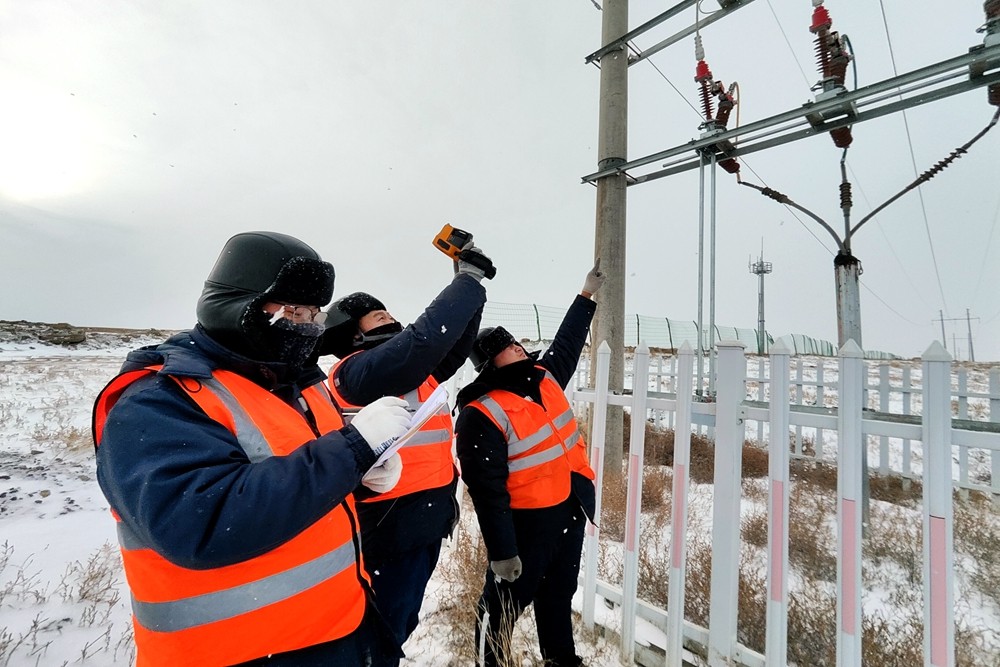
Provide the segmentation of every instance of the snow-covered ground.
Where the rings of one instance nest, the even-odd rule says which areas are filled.
[[[70,348],[30,341],[0,342],[0,665],[131,664],[133,657],[127,590],[119,563],[113,522],[95,478],[89,414],[96,394],[115,373],[128,349],[162,340],[153,336],[94,336],[85,344]],[[421,625],[405,647],[407,667],[462,665],[468,661],[453,647],[456,630],[452,626],[456,568],[479,533],[471,506],[465,505],[457,539],[447,543],[424,604]],[[956,618],[960,628],[973,640],[983,661],[959,664],[990,664],[1000,657],[1000,611],[995,598],[980,591],[978,582],[996,570],[984,569],[974,549],[957,553]],[[878,553],[876,544],[867,550],[865,613],[888,618],[919,611],[920,582],[898,566],[899,555]],[[919,561],[919,510],[878,502],[873,505],[879,525],[908,524],[896,537],[910,535]],[[616,639],[578,630],[578,650],[593,666],[618,664]],[[665,570],[670,526],[661,517],[644,517],[648,562]],[[693,484],[689,509],[691,534],[709,535],[711,528],[711,484]],[[766,510],[766,479],[744,483],[743,524]],[[602,541],[602,578],[620,584],[621,543]],[[529,617],[518,624],[524,665],[540,665]],[[986,539],[1000,534],[1000,514],[988,507],[964,521],[991,527]],[[598,620],[613,629],[618,627],[620,610],[598,603]],[[661,632],[642,622],[636,636],[641,643],[662,645]],[[752,570],[762,571],[761,551],[744,546]],[[1000,553],[1000,543],[985,542],[979,553]],[[837,534],[829,516],[822,523],[827,534]],[[578,611],[582,605],[579,591],[573,605]],[[829,457],[835,450],[835,443],[824,451]]]
[[[120,564],[113,520],[96,480],[90,425],[91,407],[98,392],[117,372],[128,349],[161,341],[158,337],[133,337],[125,344],[116,336],[97,336],[77,347],[52,346],[36,341],[0,342],[0,666],[88,664],[99,665],[130,665],[134,657],[130,626],[129,595]],[[407,667],[439,667],[465,664],[452,647],[455,631],[443,610],[453,606],[452,560],[460,539],[447,544],[422,609],[422,623],[405,647]],[[597,656],[609,653],[605,641],[594,637],[594,644],[581,643],[580,650],[595,666],[614,662]],[[540,664],[540,658],[530,656],[533,639],[530,619],[524,618],[517,628],[527,651],[526,664]],[[478,533],[471,504],[465,504],[460,530],[473,537]]]

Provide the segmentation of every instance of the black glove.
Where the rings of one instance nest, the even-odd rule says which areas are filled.
[[[456,273],[461,274],[463,273],[471,276],[480,282],[486,276],[487,270],[461,258],[456,261]],[[491,262],[478,247],[471,243],[463,248],[463,253],[476,253],[486,260],[484,264],[489,265]]]

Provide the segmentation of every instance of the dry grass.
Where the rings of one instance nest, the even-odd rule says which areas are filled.
[[[921,664],[923,660],[922,552],[919,510],[923,499],[920,481],[870,475],[871,512],[868,534],[863,544],[865,590],[886,590],[889,617],[866,613],[862,619],[862,663],[891,667]],[[788,659],[800,665],[836,665],[836,464],[792,459],[789,514],[789,559],[795,573],[789,597]],[[756,509],[742,517],[741,536],[744,544],[739,569],[738,636],[741,643],[759,652],[764,651],[766,621],[766,574],[762,564],[768,536],[766,509]],[[955,516],[955,551],[970,555],[970,582],[984,595],[1000,605],[1000,517],[983,522],[983,512],[999,512],[983,494],[974,494],[971,503],[958,503]],[[666,526],[669,519],[669,477],[662,466],[673,465],[674,432],[647,424],[645,436],[643,498],[643,527]],[[706,628],[709,622],[712,556],[709,531],[699,531],[699,518],[689,515],[684,617]],[[669,584],[668,546],[661,530],[644,530],[640,538],[639,597],[665,609]],[[743,451],[744,498],[766,508],[766,482],[751,483],[768,477],[767,450],[745,441]],[[623,540],[627,483],[622,479],[605,486],[602,504],[602,540]],[[1000,654],[986,658],[984,628],[956,628],[956,665],[1000,664]],[[714,475],[714,446],[707,438],[692,433],[690,474],[693,482],[712,483]],[[621,549],[601,544],[600,577],[612,583],[621,583]],[[659,510],[654,502],[663,492],[666,501]],[[626,443],[630,425],[626,414]],[[663,486],[652,494],[650,486]]]
[[[644,439],[644,461],[646,465],[654,465],[673,466],[674,450],[674,433],[672,429],[659,428],[647,422]],[[691,436],[689,476],[692,481],[699,483],[711,483],[714,479],[714,442],[705,436],[693,432]],[[742,460],[742,478],[747,479],[765,478],[768,474],[768,455],[766,450],[748,440],[743,443]],[[628,437],[631,426],[631,416],[626,412],[624,418],[625,448],[628,452]]]
[[[13,561],[14,548],[6,541],[0,548],[0,575],[10,568],[16,568],[0,590],[0,605],[14,607],[29,605],[49,607],[58,598],[63,604],[58,618],[50,618],[43,612],[38,612],[26,628],[0,627],[0,665],[45,664],[45,655],[55,636],[61,635],[65,627],[94,628],[102,631],[79,647],[78,662],[104,662],[121,659],[128,663],[134,663],[135,653],[131,624],[119,629],[111,619],[116,607],[122,603],[118,591],[121,568],[117,549],[107,543],[88,557],[86,561],[75,561],[69,564],[59,583],[52,588],[40,579],[40,572],[34,569],[31,556],[17,565]]]
[[[434,575],[443,587],[437,597],[439,603],[437,609],[421,621],[422,627],[434,629],[434,634],[445,647],[435,664],[445,667],[457,667],[475,664],[477,649],[475,642],[476,611],[484,582],[488,560],[487,553],[479,534],[474,519],[458,531],[449,550],[451,556],[442,559]],[[533,608],[529,605],[513,625],[510,645],[505,653],[509,657],[500,667],[545,667],[537,645]],[[614,647],[605,646],[594,633],[585,630],[578,615],[574,614],[574,634],[577,639],[577,652],[591,656],[590,664],[610,665],[616,662],[612,655]],[[462,508],[463,516],[471,518],[475,516],[471,503],[466,503]]]

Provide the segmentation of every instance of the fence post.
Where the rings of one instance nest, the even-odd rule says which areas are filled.
[[[649,357],[648,347],[642,341],[634,356],[631,417],[625,533],[621,649],[621,656],[630,664],[633,660],[634,653],[638,579],[638,560],[640,547],[640,523],[645,431]]]
[[[796,381],[794,385],[794,390],[793,403],[799,405],[803,405],[803,369],[804,361],[801,356],[797,356],[796,361]],[[803,430],[801,425],[796,425],[795,430],[795,451],[801,455],[804,451]]]
[[[758,360],[758,368],[757,372],[758,382],[758,395],[757,400],[763,402],[769,401],[768,396],[766,380],[764,353],[762,353]],[[764,424],[763,420],[758,420],[757,427],[757,442],[763,446],[764,440]]]
[[[693,389],[694,351],[685,340],[678,352],[679,358],[676,392],[676,426],[674,434],[674,457],[672,493],[670,560],[668,591],[666,646],[666,665],[682,665],[684,616],[687,516]]]
[[[536,341],[542,341],[542,336],[540,328],[540,318],[537,304],[532,304],[533,309],[535,314],[537,336]]]
[[[969,450],[966,446],[959,448],[959,497],[964,501],[969,501]],[[960,368],[958,374],[958,413],[957,417],[960,419],[968,419],[968,371],[964,368]]]
[[[765,657],[768,667],[783,667],[787,664],[788,544],[789,415],[788,393],[789,383],[789,362],[790,350],[780,340],[770,348],[770,378],[771,382],[769,462],[770,486],[768,541],[768,600],[767,604]]]
[[[879,411],[886,413],[890,412],[889,406],[890,392],[890,383],[889,366],[885,361],[879,364]],[[889,467],[889,439],[886,435],[879,436],[879,472],[884,478],[890,474]]]
[[[715,428],[714,488],[708,660],[710,667],[731,666],[737,637],[737,610],[741,517],[741,469],[744,428],[743,402],[745,397],[746,364],[743,343],[729,340],[718,342],[717,398]]]
[[[902,382],[902,413],[909,416],[912,412],[912,377],[910,365],[906,365],[903,369]],[[911,441],[904,438],[903,443],[902,463],[903,469],[903,478],[902,485],[904,490],[909,490],[911,486],[911,479],[913,475],[911,460]]]
[[[922,432],[924,462],[923,563],[924,615],[924,666],[954,666],[953,567],[952,452],[951,431],[951,357],[936,340],[925,352],[922,358],[924,397]]]
[[[862,415],[866,377],[863,351],[852,339],[840,349],[839,368],[838,452],[838,515],[837,627],[838,631],[837,654],[837,667],[861,667],[862,645],[861,575],[862,527],[862,448],[867,446],[862,430]]]
[[[825,407],[825,398],[824,375],[825,358],[821,357],[817,365],[817,397],[816,402],[819,407]],[[824,429],[817,428],[814,446],[816,462],[822,462],[824,453]]]
[[[586,627],[592,630],[594,626],[597,568],[599,552],[599,542],[603,480],[604,446],[606,434],[606,423],[610,360],[610,347],[606,341],[601,341],[597,353],[597,365],[594,388],[595,392],[595,405],[593,415],[593,429],[590,440],[590,464],[595,473],[595,523],[588,522],[586,526],[583,599],[583,620]]]
[[[989,421],[996,423],[1000,422],[1000,368],[994,368],[990,370],[989,391],[989,403],[990,407],[989,414]],[[991,460],[991,482],[993,494],[993,501],[994,507],[1000,507],[1000,451],[992,450],[990,454]]]

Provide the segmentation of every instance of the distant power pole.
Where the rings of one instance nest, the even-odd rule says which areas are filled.
[[[765,327],[764,306],[764,276],[772,272],[772,263],[763,261],[763,244],[762,242],[761,254],[756,262],[749,265],[750,272],[758,276],[759,280],[758,327],[758,354],[767,354],[767,339]]]
[[[975,358],[973,345],[973,341],[971,329],[971,320],[969,310],[970,309],[966,309],[966,316],[968,336],[968,340],[969,360],[973,362],[975,361]]]
[[[939,310],[939,317],[941,325],[941,330],[942,344],[947,352],[947,342],[946,338],[945,325],[944,326],[945,319],[943,316],[943,310]]]
[[[596,181],[595,257],[601,259],[601,271],[607,275],[605,284],[596,295],[597,306],[592,337],[592,359],[596,360],[596,348],[605,340],[610,348],[609,388],[620,395],[624,388],[624,327],[626,216],[626,176],[624,172],[612,172]],[[628,52],[625,42],[600,56],[600,98],[598,156],[598,168],[602,170],[613,169],[627,161],[627,86]],[[621,475],[623,462],[623,407],[608,406],[604,464],[605,471],[617,477]],[[628,0],[604,0],[602,10],[602,43],[606,45],[620,38],[628,32]]]
[[[974,319],[978,320],[980,318],[972,318],[968,309],[966,309],[966,316],[963,318],[943,318],[943,311],[939,310],[939,317],[936,321],[940,321],[942,332],[942,343],[947,351],[947,346],[945,328],[945,322],[965,321],[967,325],[967,336],[969,355],[969,361],[975,361],[972,332],[971,329],[971,321]],[[953,331],[953,351],[957,354],[957,336]]]

